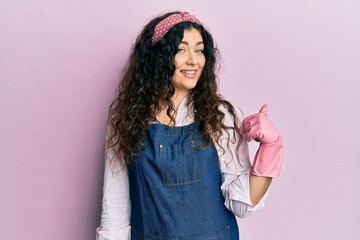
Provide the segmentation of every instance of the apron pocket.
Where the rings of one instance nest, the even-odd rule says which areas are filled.
[[[196,151],[195,144],[194,140],[187,143],[170,145],[160,144],[160,160],[162,175],[163,182],[165,186],[169,187],[193,184],[199,182],[199,168],[198,159]]]

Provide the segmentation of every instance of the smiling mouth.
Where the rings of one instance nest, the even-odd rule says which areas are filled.
[[[185,76],[191,78],[195,77],[196,74],[196,70],[183,70],[185,71],[181,71]]]

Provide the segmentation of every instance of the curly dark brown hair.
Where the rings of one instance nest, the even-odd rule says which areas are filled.
[[[147,136],[147,125],[156,119],[156,114],[159,113],[160,105],[165,103],[168,107],[167,114],[174,123],[174,104],[171,99],[175,91],[171,81],[175,70],[174,57],[183,38],[184,30],[194,28],[198,30],[202,36],[205,48],[204,53],[206,61],[204,68],[196,86],[191,91],[190,101],[193,105],[195,121],[200,121],[202,125],[202,130],[209,144],[213,141],[224,151],[219,141],[224,128],[228,134],[228,129],[234,129],[234,136],[227,139],[236,139],[238,150],[242,140],[239,130],[239,122],[233,106],[218,93],[217,78],[216,73],[218,52],[214,45],[212,36],[203,26],[192,22],[182,22],[172,27],[170,31],[154,45],[151,42],[155,26],[163,19],[177,12],[171,12],[151,20],[144,28],[137,38],[134,44],[128,60],[123,70],[123,76],[117,91],[118,95],[110,105],[108,122],[109,132],[104,149],[113,148],[117,161],[124,166],[129,166],[132,162],[136,150],[140,149],[143,138]],[[223,121],[225,114],[218,109],[221,104],[234,118],[234,127],[224,126]]]

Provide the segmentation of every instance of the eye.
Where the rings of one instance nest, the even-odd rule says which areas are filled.
[[[186,52],[185,51],[185,49],[181,48],[180,48],[179,47],[177,52],[180,53]]]
[[[194,51],[197,53],[204,53],[204,50],[202,49]]]

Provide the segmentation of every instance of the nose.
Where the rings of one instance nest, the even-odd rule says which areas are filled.
[[[196,53],[188,52],[188,56],[187,63],[189,65],[196,65],[198,62],[197,58],[195,54]]]

